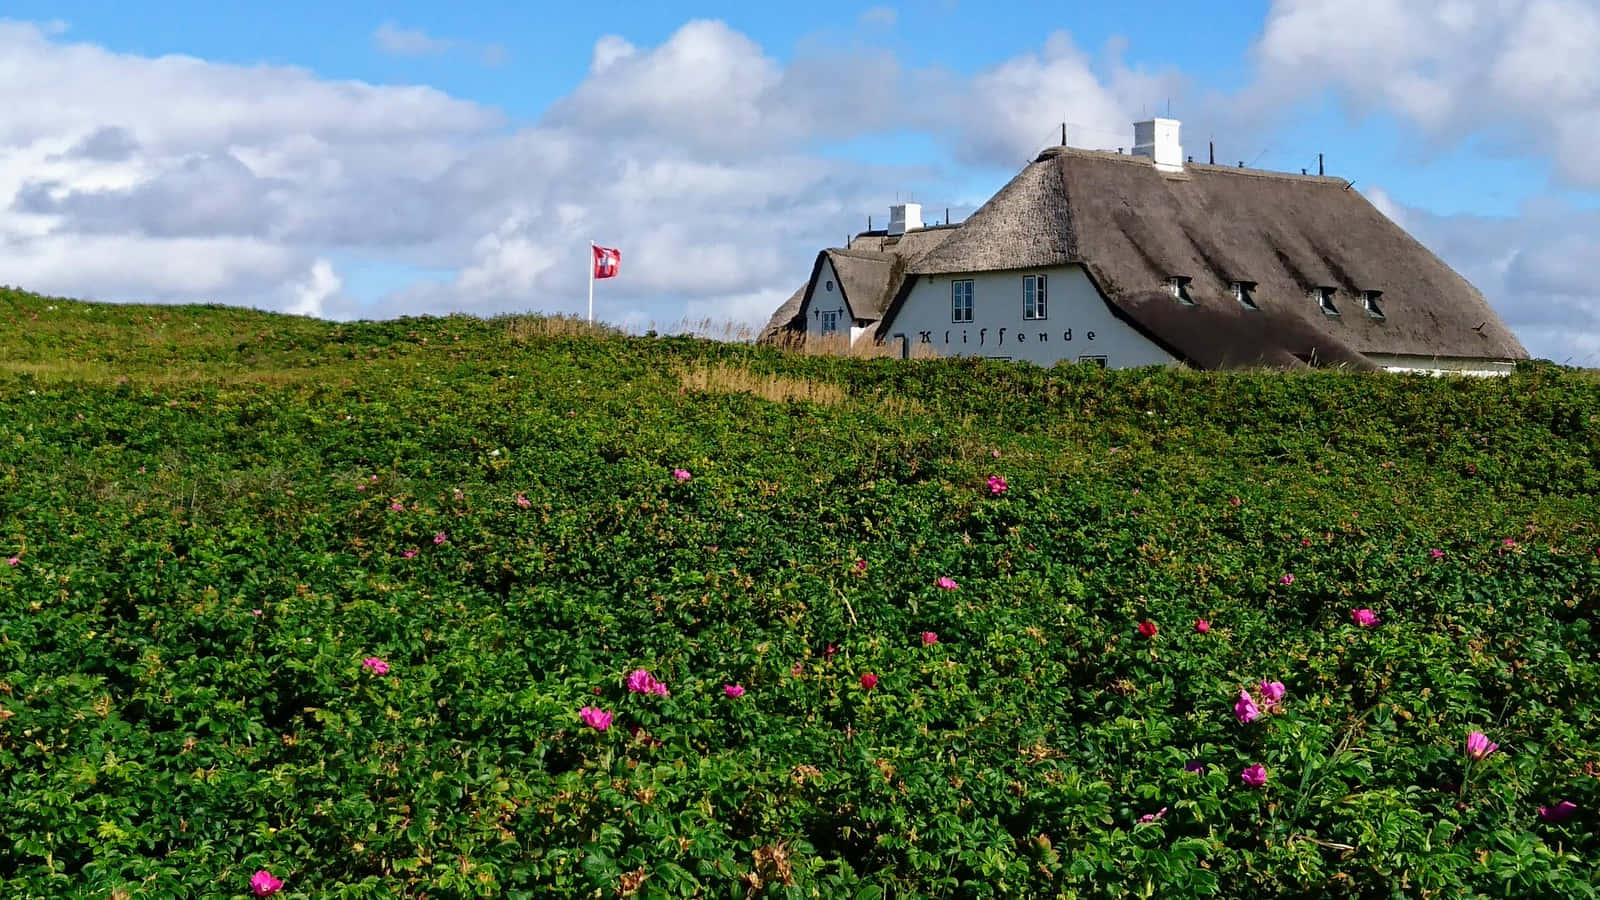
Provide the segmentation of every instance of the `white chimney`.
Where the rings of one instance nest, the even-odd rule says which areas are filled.
[[[1133,155],[1152,157],[1157,169],[1164,172],[1182,172],[1184,158],[1179,137],[1180,121],[1168,118],[1155,118],[1134,123],[1135,133]]]
[[[921,213],[922,207],[915,202],[890,206],[890,219],[887,231],[888,235],[893,236],[902,235],[909,231],[916,230],[923,228]]]

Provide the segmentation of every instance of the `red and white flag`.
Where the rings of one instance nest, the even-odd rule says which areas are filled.
[[[595,244],[592,248],[593,252],[593,278],[600,279],[616,277],[619,273],[621,254],[620,249],[602,247]]]

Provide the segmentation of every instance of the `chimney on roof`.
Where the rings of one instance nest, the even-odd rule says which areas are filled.
[[[1157,169],[1164,172],[1183,172],[1183,154],[1179,136],[1180,120],[1159,117],[1134,123],[1135,137],[1134,155],[1152,157]]]
[[[918,230],[924,227],[921,216],[922,208],[919,203],[907,203],[890,206],[890,219],[887,234],[891,236],[902,235],[909,231]]]

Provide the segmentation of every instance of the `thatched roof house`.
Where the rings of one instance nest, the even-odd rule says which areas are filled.
[[[1134,156],[1060,147],[1045,150],[965,222],[906,254],[871,248],[872,235],[861,235],[846,249],[820,253],[811,280],[769,324],[769,331],[816,330],[805,320],[824,258],[831,262],[862,335],[897,345],[902,354],[921,343],[940,353],[970,353],[1047,362],[1076,358],[1117,366],[1181,361],[1200,368],[1337,366],[1491,373],[1508,370],[1528,353],[1473,286],[1384,215],[1342,179],[1199,164],[1183,160],[1175,120],[1139,122]]]

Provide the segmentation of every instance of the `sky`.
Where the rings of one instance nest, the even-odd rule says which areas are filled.
[[[1107,149],[1132,145],[1132,121],[1161,113],[1181,120],[1185,153],[1291,173],[1325,164],[1476,285],[1536,358],[1600,367],[1600,0],[1273,0],[1127,5],[1017,1],[998,7],[966,0],[784,4],[306,2],[216,4],[214,0],[6,0],[0,25],[0,284],[98,301],[219,302],[340,320],[430,314],[585,313],[589,241],[623,250],[621,276],[596,285],[595,317],[637,331],[756,327],[807,278],[816,252],[884,219],[895,201],[921,201],[929,218],[966,217],[1066,128],[1070,145]]]

